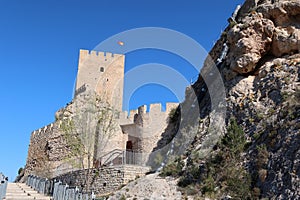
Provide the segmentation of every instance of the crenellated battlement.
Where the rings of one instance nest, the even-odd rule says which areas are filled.
[[[31,135],[32,139],[36,137],[40,137],[40,136],[53,131],[55,125],[56,124],[52,123],[48,125],[34,131],[33,131]]]
[[[120,125],[125,125],[134,124],[134,120],[136,115],[138,115],[143,118],[144,117],[145,118],[154,117],[158,115],[160,116],[163,115],[167,117],[169,113],[172,109],[177,107],[180,104],[176,103],[172,103],[168,102],[170,103],[166,103],[166,110],[164,111],[162,110],[162,106],[160,103],[150,104],[149,106],[149,110],[147,113],[147,105],[143,105],[139,107],[135,110],[130,110],[129,115],[127,111],[124,111],[119,114],[119,121]]]
[[[109,52],[105,52],[90,50],[80,49],[80,58],[96,57],[105,61],[106,61],[117,58],[117,57],[124,56],[123,54],[117,54]]]
[[[76,89],[75,95],[90,90],[94,91],[100,96],[104,98],[114,107],[120,111],[122,110],[123,86],[124,75],[124,71],[125,55],[120,54],[116,54],[108,52],[103,52],[84,50],[80,50],[77,78],[76,79]]]

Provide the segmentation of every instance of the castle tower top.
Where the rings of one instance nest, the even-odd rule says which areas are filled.
[[[90,90],[95,91],[100,97],[106,101],[112,106],[119,111],[122,111],[123,92],[124,78],[124,69],[125,55],[119,54],[114,54],[106,52],[101,52],[84,50],[80,50],[77,78],[76,81],[76,90],[75,95],[85,91]]]

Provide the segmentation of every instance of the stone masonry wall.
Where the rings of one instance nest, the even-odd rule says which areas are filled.
[[[128,137],[127,141],[133,140],[133,143],[139,143],[137,144],[133,144],[134,150],[138,152],[142,152],[142,163],[146,164],[150,154],[157,145],[157,142],[162,138],[161,134],[163,133],[167,126],[169,114],[171,110],[177,108],[178,103],[166,103],[166,111],[162,111],[162,107],[161,104],[150,104],[149,112],[146,112],[147,108],[145,105],[138,108],[138,110],[134,110],[130,111],[130,115],[127,117],[127,112],[123,112],[120,116],[119,123],[121,126],[123,133]]]
[[[150,111],[151,112],[147,113],[144,112],[140,119],[139,118],[136,120],[141,121],[142,125],[142,139],[143,137],[142,144],[142,148],[144,152],[149,153],[157,146],[157,142],[161,139],[161,135],[164,131],[167,126],[168,122],[168,119],[170,111],[178,106],[178,103],[167,103],[165,112],[162,112],[161,104],[154,104],[150,105]]]
[[[144,176],[146,172],[147,172],[151,169],[147,167],[136,166],[130,165],[122,165],[118,166],[103,167],[99,169],[92,169],[88,180],[90,180],[90,190],[94,191],[97,195],[104,195],[110,193],[119,189],[122,185],[126,184],[130,181],[135,179],[138,177]],[[85,178],[88,170],[79,170],[77,171],[70,172],[60,176],[55,177],[56,180],[59,180],[68,185],[82,187],[80,188],[86,189]]]
[[[46,153],[45,149],[47,142],[49,139],[49,137],[53,130],[53,125],[51,126],[50,124],[50,128],[48,125],[49,128],[40,129],[36,131],[32,132],[30,140],[26,165],[25,172],[25,176],[30,174],[34,172],[38,175],[43,175],[38,172],[45,170],[41,167],[48,161],[48,157]]]
[[[116,120],[117,126],[114,136],[110,139],[108,145],[99,154],[96,150],[94,158],[101,164],[110,157],[110,153],[117,149],[122,151],[126,149],[126,142],[131,141],[136,142],[134,150],[142,153],[142,162],[137,162],[141,165],[146,163],[149,155],[156,146],[158,141],[161,139],[161,135],[167,126],[167,122],[170,110],[178,106],[178,103],[166,103],[166,111],[162,111],[161,104],[151,104],[148,113],[145,105],[140,107],[136,110],[131,110],[129,116],[127,112],[121,112]],[[51,178],[70,171],[74,170],[74,165],[68,161],[69,149],[68,145],[65,140],[63,131],[60,128],[60,120],[70,117],[74,112],[73,108],[76,98],[64,108],[60,109],[55,115],[56,121],[51,124],[33,132],[31,136],[26,166],[25,171],[25,175],[33,174],[38,176]],[[93,89],[99,94],[103,96],[106,101],[117,110],[122,111],[123,84],[124,74],[124,62],[125,56],[123,55],[83,50],[80,50],[80,54],[77,79],[76,84],[77,96],[84,95],[87,90]]]
[[[63,173],[73,167],[65,161],[68,154],[68,146],[65,141],[62,133],[59,127],[59,121],[53,123],[40,129],[32,132],[30,142],[25,170],[25,176],[31,174],[37,175],[37,176],[50,178],[58,174]]]
[[[134,150],[141,153],[139,159],[139,160],[135,162],[141,165],[145,165],[152,150],[157,146],[157,142],[161,139],[161,135],[166,127],[168,117],[170,110],[178,105],[177,103],[168,103],[166,107],[166,111],[161,111],[161,104],[154,104],[150,105],[150,110],[146,113],[146,106],[141,106],[137,111],[131,111],[131,115],[121,118],[127,112],[121,113],[118,123],[123,125],[117,127],[116,132],[105,149],[101,151],[101,155],[97,155],[97,159],[103,155],[107,155],[106,157],[102,157],[100,161],[104,161],[111,155],[107,154],[115,149],[126,150],[126,141],[133,141],[135,138],[138,143],[137,148],[133,149]],[[67,159],[68,155],[68,146],[65,141],[63,134],[59,127],[60,122],[59,120],[51,124],[33,132],[31,138],[28,153],[25,175],[34,174],[43,177],[48,177],[50,178],[74,170],[74,165]],[[73,106],[70,103],[68,107]]]
[[[25,176],[31,174],[38,175],[36,176],[51,178],[68,172],[76,169],[76,164],[72,162],[72,159],[68,158],[69,153],[69,149],[68,145],[65,140],[64,136],[64,132],[59,128],[60,120],[53,123],[40,129],[33,132],[31,136],[26,165],[25,170]],[[93,156],[99,156],[107,154],[109,157],[109,152],[115,149],[125,149],[126,140],[123,135],[120,126],[114,131],[116,132],[107,145],[105,149],[101,150],[98,154]]]
[[[87,90],[94,90],[102,98],[118,111],[122,111],[123,88],[124,78],[124,68],[125,56],[120,54],[116,54],[84,50],[80,50],[77,78],[76,81],[76,90],[82,90],[83,87]]]

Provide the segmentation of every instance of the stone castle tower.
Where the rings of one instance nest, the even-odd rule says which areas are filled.
[[[122,110],[123,91],[124,77],[124,66],[125,56],[120,54],[116,54],[100,52],[84,50],[80,50],[77,78],[76,81],[76,87],[75,96],[80,93],[84,92],[87,90],[93,90],[116,110],[121,112]]]
[[[66,161],[71,157],[68,157],[69,153],[68,145],[65,140],[65,134],[61,127],[62,120],[73,115],[74,108],[78,102],[74,101],[76,97],[82,97],[90,91],[94,91],[103,101],[107,103],[116,110],[118,114],[113,119],[115,126],[113,136],[108,140],[109,144],[105,148],[98,152],[99,145],[95,139],[93,159],[93,167],[99,167],[107,165],[140,165],[145,166],[150,155],[165,131],[167,125],[167,121],[170,111],[178,106],[178,103],[167,103],[165,112],[160,104],[151,104],[149,107],[149,112],[147,112],[146,106],[141,106],[137,109],[129,112],[122,110],[124,75],[125,55],[124,55],[84,50],[80,50],[79,57],[78,70],[76,82],[76,88],[73,101],[67,104],[67,106],[57,111],[55,115],[56,119],[53,123],[32,132],[29,145],[27,161],[25,171],[25,175],[34,174],[44,177],[55,177],[61,174],[74,170],[74,166]]]

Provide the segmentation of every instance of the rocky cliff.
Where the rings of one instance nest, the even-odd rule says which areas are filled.
[[[192,183],[198,183],[203,192],[197,195],[205,196],[209,194],[218,197],[229,195],[238,198],[258,198],[295,199],[300,197],[300,118],[300,76],[300,1],[267,1],[247,0],[238,13],[236,18],[230,20],[230,24],[210,53],[212,58],[215,62],[224,42],[230,48],[227,55],[219,69],[223,76],[226,94],[227,109],[225,139],[228,135],[232,127],[229,119],[234,118],[238,125],[243,131],[246,143],[238,158],[234,156],[224,158],[224,151],[228,150],[226,142],[217,145],[211,157],[204,160],[194,158],[192,153],[188,155],[188,165],[198,166],[199,174]],[[215,174],[224,172],[220,166],[210,167],[219,155],[219,165],[223,165],[228,162],[237,164],[232,168],[242,175],[231,181],[227,174],[219,176]],[[206,85],[201,77],[193,87],[198,91]],[[242,191],[236,186],[248,184],[244,179],[249,175],[249,187]],[[208,185],[200,181],[210,181],[214,186],[213,191],[209,191]],[[186,178],[192,174],[188,167],[183,173]],[[208,61],[202,71],[209,70],[210,66]],[[198,142],[196,137],[194,148]],[[206,133],[199,132],[198,136]],[[201,110],[208,109],[204,106]],[[227,169],[231,165],[225,165]],[[243,176],[244,171],[247,175]],[[237,183],[228,183],[233,181]]]
[[[263,198],[278,199],[298,199],[300,195],[300,61],[300,0],[246,0],[235,17],[229,20],[229,25],[211,51],[210,56],[205,62],[198,80],[191,88],[195,91],[199,102],[200,114],[199,124],[195,124],[197,133],[184,155],[169,161],[160,174],[165,176],[171,175],[178,179],[178,188],[186,198],[200,199],[206,197],[214,199],[259,199]],[[220,128],[222,137],[213,148],[212,152],[207,156],[203,157],[199,150],[205,137],[209,134],[209,126],[212,120],[212,111],[210,94],[204,89],[208,87],[203,77],[211,71],[212,61],[216,62],[224,83],[226,96],[226,114],[224,127],[221,123]],[[181,105],[191,105],[193,95],[187,94],[186,100]],[[218,60],[224,49],[224,45],[230,47],[224,59]],[[125,194],[130,191],[130,187],[118,194]],[[149,193],[154,192],[149,189]]]

